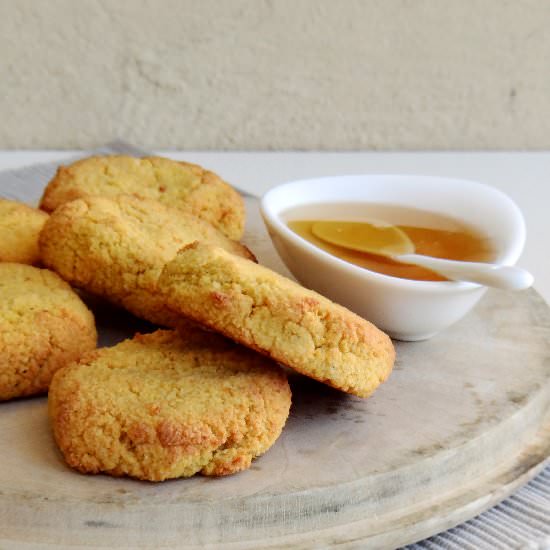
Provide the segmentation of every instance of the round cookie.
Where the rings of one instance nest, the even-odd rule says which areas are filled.
[[[201,474],[216,476],[234,473],[249,467],[252,459],[264,453],[278,438],[288,416],[291,399],[290,389],[284,372],[268,359],[219,336],[196,329],[181,332],[162,330],[146,335],[138,335],[111,348],[100,349],[56,374],[50,388],[48,402],[54,437],[68,464],[81,472],[90,473],[104,472],[116,476],[126,475],[144,480],[158,481]]]
[[[80,160],[68,166],[61,166],[46,188],[39,207],[50,213],[63,203],[87,196],[96,195],[111,197],[121,194],[133,194],[146,198],[157,200],[169,206],[183,209],[208,221],[231,239],[238,240],[243,236],[245,217],[244,203],[241,197],[234,189],[215,174],[197,165],[159,157],[150,157],[140,158],[125,156],[95,156]]]
[[[195,243],[183,249],[164,269],[158,282],[158,288],[164,294],[166,302],[173,310],[271,357],[294,370],[346,392],[362,397],[370,395],[390,374],[396,353],[389,337],[370,323],[345,308],[265,267],[232,255],[219,248],[199,243]]]
[[[0,263],[0,400],[4,400],[46,392],[53,374],[59,369],[96,347],[97,337],[93,315],[67,283],[54,273],[47,270],[21,264]]]
[[[11,262],[29,264],[37,264],[40,260],[38,244],[38,237],[41,230],[48,217],[46,213],[22,203],[0,198],[0,262]]]
[[[164,326],[178,326],[180,317],[169,310],[156,289],[156,282],[165,263],[172,259],[180,248],[196,240],[205,240],[247,257],[254,257],[243,245],[226,237],[207,222],[190,214],[163,205],[156,201],[125,195],[119,195],[113,198],[99,197],[87,197],[64,204],[53,212],[40,235],[41,260],[68,282],[120,305],[139,317]]]

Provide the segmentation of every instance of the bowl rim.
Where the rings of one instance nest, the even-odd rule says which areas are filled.
[[[276,210],[271,203],[273,197],[282,192],[298,185],[311,185],[315,183],[346,180],[360,182],[364,187],[366,178],[373,180],[397,178],[404,181],[413,179],[417,180],[421,179],[433,182],[450,182],[475,186],[492,193],[507,205],[513,213],[519,233],[514,242],[507,248],[503,249],[505,258],[499,265],[514,265],[521,255],[525,244],[526,236],[525,222],[521,210],[510,197],[500,190],[488,184],[473,180],[458,178],[418,174],[365,173],[315,177],[288,181],[269,189],[260,199],[260,212],[267,227],[272,227],[283,237],[306,252],[315,255],[352,275],[369,278],[382,283],[395,285],[403,290],[409,289],[417,292],[436,293],[462,292],[475,290],[484,287],[477,283],[461,281],[426,281],[400,278],[384,274],[359,266],[337,257],[311,243],[293,231],[282,221],[280,214],[292,207],[291,205],[282,210]],[[327,201],[320,201],[312,200],[309,204],[314,204]],[[341,202],[347,202],[343,196]],[[415,184],[409,180],[408,184]]]

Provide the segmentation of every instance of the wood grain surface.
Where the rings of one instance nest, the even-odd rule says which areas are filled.
[[[174,547],[239,548],[320,548],[336,545],[352,548],[390,548],[409,543],[455,525],[489,507],[539,471],[550,452],[550,310],[533,290],[520,293],[490,291],[470,315],[448,330],[426,342],[396,343],[398,359],[390,379],[368,400],[348,396],[297,375],[292,375],[293,405],[286,428],[277,443],[246,472],[220,479],[198,477],[155,484],[107,477],[81,475],[67,468],[54,444],[46,413],[46,397],[0,404],[0,465],[0,548],[82,547],[87,548],[170,548]],[[245,240],[263,263],[284,272],[266,235],[253,202],[248,201],[249,223]],[[108,306],[101,306],[98,318],[103,345],[111,344],[136,330],[149,329],[126,315],[114,315]]]

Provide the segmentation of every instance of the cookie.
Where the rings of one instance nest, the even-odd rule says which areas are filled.
[[[96,347],[97,337],[93,315],[66,282],[53,272],[22,264],[0,263],[0,400],[4,400],[46,392],[53,374],[59,369]]]
[[[288,416],[291,399],[290,389],[284,372],[268,359],[218,336],[198,330],[181,332],[162,330],[146,335],[138,335],[111,348],[100,349],[56,374],[50,388],[48,404],[55,439],[67,463],[81,472],[133,477],[143,480],[158,481],[201,473],[210,476],[226,475],[248,468],[254,458],[266,452],[279,436]]]
[[[135,315],[157,324],[171,327],[178,326],[180,316],[174,314],[166,307],[162,298],[156,291],[156,282],[165,263],[172,259],[180,248],[196,240],[206,240],[239,255],[254,257],[243,245],[229,239],[205,221],[190,214],[165,206],[154,200],[142,199],[131,196],[119,195],[113,198],[99,197],[87,197],[64,204],[53,212],[40,235],[40,249],[43,263],[58,273],[68,282],[87,291],[105,298],[125,308]]]
[[[48,217],[46,213],[22,203],[0,198],[0,262],[11,262],[29,264],[35,264],[39,263],[38,237],[41,230]]]
[[[62,204],[80,198],[92,195],[112,197],[118,194],[133,194],[146,198],[157,200],[169,206],[180,208],[200,217],[211,223],[231,239],[238,240],[243,236],[245,217],[245,212],[242,198],[234,189],[215,174],[197,165],[158,157],[137,158],[126,156],[94,156],[76,162],[68,166],[61,166],[46,188],[39,207],[50,213]]]
[[[265,267],[232,255],[219,248],[197,243],[185,248],[165,267],[158,282],[158,288],[164,294],[166,302],[175,311],[254,349],[303,374],[346,392],[363,397],[370,395],[389,375],[393,365],[395,354],[390,338],[370,323],[345,308]]]

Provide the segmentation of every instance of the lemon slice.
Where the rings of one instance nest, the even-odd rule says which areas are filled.
[[[311,231],[318,238],[328,243],[356,251],[385,256],[391,256],[403,254],[411,254],[415,251],[413,243],[403,230],[393,225],[362,222],[319,221],[312,224]]]

